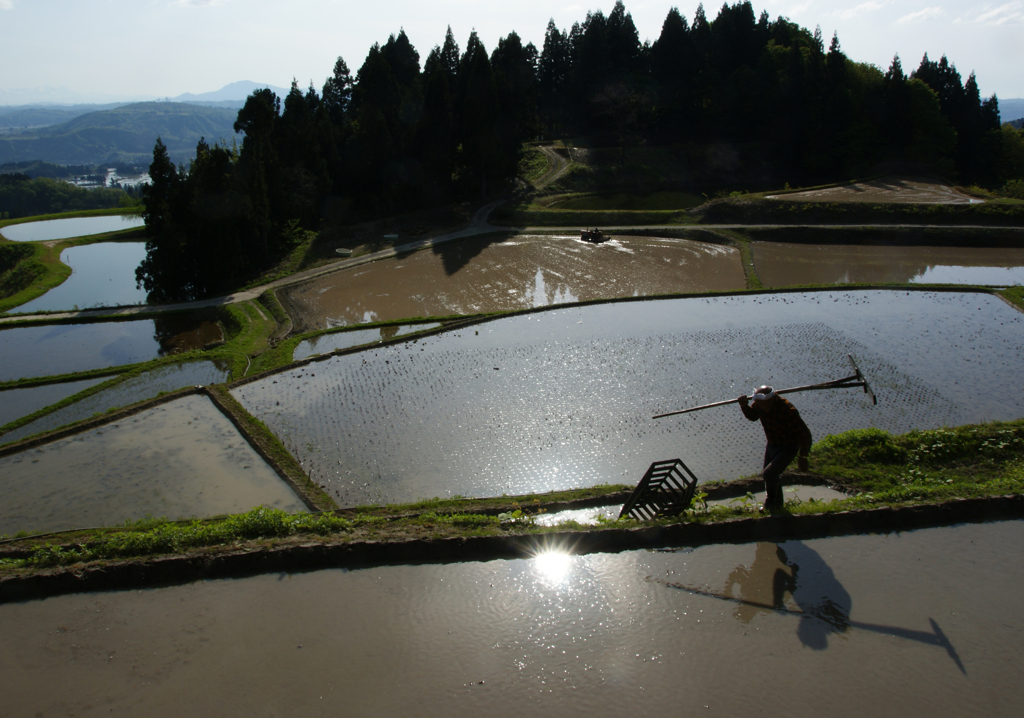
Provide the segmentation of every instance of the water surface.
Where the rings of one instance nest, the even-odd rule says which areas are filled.
[[[554,552],[517,560],[277,574],[140,591],[110,592],[0,605],[7,647],[0,655],[6,705],[15,715],[84,714],[98,705],[106,713],[154,716],[192,714],[337,716],[427,715],[552,716],[658,715],[913,716],[1016,716],[1024,700],[1018,657],[1024,652],[1024,560],[1020,551],[1024,530],[1020,521],[875,535],[773,543],[712,546],[670,552],[642,551],[569,557]]]
[[[804,393],[792,397],[817,439],[847,430],[872,426],[895,432],[993,420],[1011,420],[1024,415],[1024,397],[1016,390],[1024,360],[1024,315],[991,295],[896,291],[828,291],[807,293],[631,302],[561,309],[503,319],[394,346],[376,348],[289,371],[234,389],[233,394],[271,429],[341,504],[409,501],[437,496],[497,496],[616,483],[636,484],[652,461],[682,458],[702,481],[734,478],[759,472],[765,438],[759,425],[746,421],[734,405],[653,421],[652,415],[738,396],[765,382],[783,389],[852,375],[847,355],[854,354],[878,396],[877,407],[859,390]]]
[[[38,298],[18,307],[15,311],[25,313],[32,312],[70,310],[75,308],[106,307],[146,304],[146,291],[136,287],[135,270],[146,256],[145,242],[105,242],[95,244],[67,248],[61,252],[60,261],[72,268],[72,274],[60,285]]]
[[[262,504],[290,511],[305,510],[305,505],[249,445],[224,415],[205,396],[189,396],[74,436],[0,459],[0,533],[51,531],[80,527],[109,526],[150,515],[173,519],[241,512]]]
[[[75,324],[53,324],[0,330],[0,381],[5,381],[78,372],[145,361],[174,352],[200,348],[221,338],[220,326],[213,322],[169,315],[153,319]]]
[[[12,241],[46,241],[98,234],[145,226],[143,218],[138,215],[108,215],[104,216],[80,217],[21,223],[0,229],[0,234]]]
[[[168,392],[185,387],[221,383],[229,379],[230,369],[221,361],[195,361],[165,366],[140,374],[48,414],[5,434],[0,434],[0,444],[9,443],[91,417],[95,414],[130,405],[156,396],[162,392]],[[107,377],[89,381],[88,386],[105,381]],[[29,389],[13,391],[33,391]]]
[[[93,379],[26,388],[11,389],[0,392],[0,427],[5,425],[93,386],[108,380],[107,376]],[[0,437],[0,444],[6,439]]]
[[[297,361],[320,354],[324,354],[365,344],[387,341],[401,335],[433,329],[442,326],[438,323],[421,324],[398,326],[391,326],[362,330],[353,330],[317,336],[306,340],[298,344],[293,354],[293,360]]]
[[[820,245],[758,241],[752,243],[755,268],[760,279],[766,286],[777,287],[811,284],[879,283],[938,283],[1007,286],[1024,283],[1024,248],[940,247],[910,246]]]
[[[444,243],[403,257],[383,260],[335,273],[279,292],[299,331],[412,317],[506,311],[605,298],[744,289],[745,279],[738,251],[726,246],[681,239],[622,236],[614,235],[612,239],[599,245],[581,241],[578,236],[521,235],[508,237],[494,235]]]

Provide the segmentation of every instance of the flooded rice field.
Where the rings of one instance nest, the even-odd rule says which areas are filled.
[[[738,250],[726,246],[680,239],[617,236],[601,244],[587,243],[574,236],[521,235],[515,236],[491,235],[446,243],[399,258],[383,260],[328,275],[278,293],[300,331],[421,316],[440,316],[514,310],[596,299],[742,289],[746,284]]]
[[[298,361],[317,355],[367,344],[387,341],[406,334],[424,331],[440,327],[439,322],[398,326],[391,326],[362,330],[353,330],[318,336],[305,340],[298,344],[293,354],[293,360]]]
[[[0,392],[0,427],[98,384],[108,380],[108,376],[80,381],[17,389],[11,389]],[[0,437],[0,443],[5,440]]]
[[[173,519],[241,512],[261,504],[289,511],[307,510],[293,490],[266,464],[206,396],[189,396],[68,438],[0,459],[0,534],[60,530],[79,527],[110,526],[149,515]]]
[[[878,407],[858,390],[803,393],[793,398],[816,438],[870,425],[893,432],[1021,417],[1024,399],[1016,390],[1024,360],[1024,314],[988,294],[893,291],[826,291],[802,293],[627,302],[561,309],[499,320],[406,343],[324,360],[236,388],[232,393],[282,439],[313,477],[342,505],[407,501],[438,496],[493,496],[638,481],[652,461],[680,458],[704,481],[749,475],[759,471],[764,439],[760,426],[746,421],[734,405],[653,421],[653,415],[737,396],[764,382],[782,389],[851,375],[847,354],[854,354],[878,396]]]
[[[1024,248],[1012,248],[836,245],[820,245],[756,241],[752,243],[755,270],[765,286],[776,287],[813,284],[879,283],[938,283],[1007,286],[1024,284]]]
[[[174,352],[200,348],[223,337],[219,325],[209,321],[198,323],[192,319],[168,315],[153,319],[75,324],[53,324],[0,330],[0,382],[85,371],[146,361]]]
[[[900,177],[891,177],[881,179],[854,183],[847,185],[769,196],[765,198],[771,199],[807,202],[858,202],[881,203],[946,204],[978,204],[984,201],[972,198],[941,182],[928,179]]]
[[[1018,715],[1024,700],[1018,657],[1024,649],[1022,521],[877,535],[578,556],[543,551],[535,558],[442,565],[391,566],[201,582],[180,587],[67,596],[0,606],[7,647],[0,655],[6,706],[16,715],[109,713],[158,716],[184,713],[294,715],[666,715],[909,716]]]
[[[144,226],[144,219],[138,215],[107,215],[28,222],[7,226],[0,230],[0,234],[12,241],[45,241],[74,238],[140,227]]]
[[[135,270],[146,255],[145,242],[104,242],[91,245],[69,247],[61,252],[60,261],[72,268],[73,272],[62,284],[52,289],[42,296],[18,307],[14,311],[23,313],[134,305],[146,304],[146,291],[136,287]]]
[[[35,434],[55,429],[112,409],[124,407],[156,396],[162,392],[167,392],[189,386],[206,385],[225,382],[229,377],[230,369],[220,361],[196,361],[166,366],[143,373],[50,413],[16,429],[0,435],[0,444],[11,443]],[[110,378],[99,378],[74,391],[78,391]],[[36,410],[65,397],[61,396],[32,410]],[[10,391],[34,391],[32,389]],[[25,417],[30,411],[20,414]],[[63,384],[50,386],[67,386]]]

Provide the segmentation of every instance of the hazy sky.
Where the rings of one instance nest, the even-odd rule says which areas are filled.
[[[0,0],[0,91],[53,87],[80,93],[79,101],[165,96],[213,91],[233,81],[247,80],[287,87],[294,76],[301,86],[321,87],[340,54],[355,74],[373,44],[404,28],[423,60],[433,46],[442,43],[449,24],[462,49],[474,27],[490,52],[500,37],[513,30],[540,49],[549,17],[563,30],[584,19],[587,10],[611,11],[615,0],[586,3],[528,0],[490,4],[465,0],[288,0]],[[837,30],[842,48],[849,58],[886,68],[898,52],[908,73],[916,67],[925,51],[935,60],[945,53],[965,77],[975,70],[983,96],[996,93],[1003,99],[1024,97],[1024,0],[985,3],[965,0],[763,0],[752,2],[757,14],[766,9],[773,19],[780,15],[811,29],[819,24],[827,42]],[[637,0],[625,3],[643,39],[656,40],[673,0]],[[677,7],[691,21],[698,2],[684,0]],[[722,5],[709,0],[705,11],[712,20]]]

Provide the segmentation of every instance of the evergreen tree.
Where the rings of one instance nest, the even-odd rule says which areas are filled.
[[[539,108],[549,136],[564,127],[568,121],[567,92],[571,68],[571,54],[567,36],[556,27],[553,18],[548,23],[543,47],[538,62],[538,78]]]
[[[495,175],[495,163],[500,157],[500,135],[498,125],[498,97],[491,64],[487,53],[474,30],[470,36],[458,70],[459,79],[456,126],[461,147],[459,161],[464,191],[471,192],[473,187],[478,188],[479,197],[486,196],[488,179]]]

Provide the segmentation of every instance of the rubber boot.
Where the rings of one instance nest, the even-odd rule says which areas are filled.
[[[762,510],[769,513],[774,513],[782,510],[784,505],[783,488],[781,483],[775,482],[770,483],[766,482],[766,499],[764,504]]]

